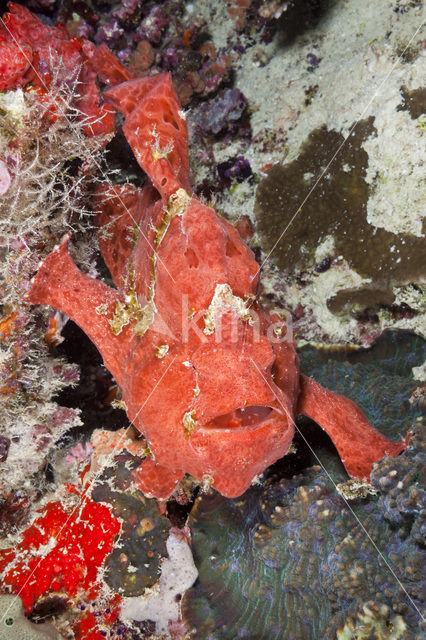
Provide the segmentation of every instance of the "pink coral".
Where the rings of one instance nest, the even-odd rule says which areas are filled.
[[[116,60],[112,69],[102,68],[101,72],[120,82],[106,93],[107,100],[125,115],[123,130],[141,167],[150,176],[144,188],[105,185],[97,194],[100,248],[118,289],[82,274],[72,261],[67,250],[69,236],[43,261],[27,297],[28,302],[51,305],[70,315],[94,341],[121,388],[129,418],[146,437],[152,452],[137,471],[138,484],[147,496],[168,497],[186,472],[215,486],[224,496],[238,496],[249,486],[255,476],[287,452],[294,434],[294,416],[301,412],[318,421],[333,439],[349,474],[368,478],[373,462],[387,454],[396,456],[406,444],[391,442],[373,429],[357,406],[300,375],[299,363],[292,337],[283,320],[261,308],[255,299],[259,269],[253,254],[231,225],[192,195],[188,177],[186,124],[168,74],[125,80],[126,72]]]

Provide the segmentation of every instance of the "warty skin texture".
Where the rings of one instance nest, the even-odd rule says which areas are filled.
[[[255,476],[287,452],[294,434],[294,416],[302,413],[316,420],[332,438],[349,474],[368,478],[373,462],[386,455],[398,455],[406,444],[389,441],[376,431],[354,403],[329,391],[300,374],[294,343],[282,318],[263,309],[255,302],[259,269],[253,254],[233,227],[191,194],[188,173],[186,125],[168,74],[130,79],[117,60],[99,56],[98,74],[113,86],[104,97],[125,115],[123,130],[139,163],[149,177],[144,188],[104,185],[97,194],[99,246],[118,289],[83,274],[74,264],[67,251],[68,237],[43,261],[27,296],[27,302],[50,305],[67,313],[93,340],[120,387],[130,420],[146,436],[153,457],[145,460],[137,472],[138,484],[146,495],[166,499],[186,472],[207,482],[227,497],[236,497],[245,491]]]

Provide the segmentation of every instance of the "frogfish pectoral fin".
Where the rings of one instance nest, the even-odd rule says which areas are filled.
[[[49,305],[67,314],[72,320],[78,324],[94,343],[101,353],[106,367],[113,373],[118,383],[122,383],[121,378],[122,363],[131,335],[126,326],[120,335],[114,335],[108,320],[113,316],[115,306],[120,301],[119,292],[99,280],[90,277],[81,272],[74,263],[68,251],[69,234],[67,234],[59,245],[44,259],[31,283],[31,288],[24,298],[26,303]]]
[[[301,387],[296,415],[302,414],[312,419],[319,424],[330,437],[334,444],[350,477],[369,478],[373,464],[385,456],[395,457],[407,447],[408,435],[405,441],[395,442],[388,439],[372,427],[364,414],[358,406],[349,399],[328,390],[306,376],[301,376]]]
[[[150,498],[154,497],[158,499],[167,499],[173,492],[184,474],[182,471],[175,471],[165,466],[158,464],[152,459],[147,458],[142,463],[136,471],[136,482],[138,487],[146,497]]]

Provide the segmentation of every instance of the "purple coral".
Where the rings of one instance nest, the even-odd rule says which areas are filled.
[[[229,188],[232,182],[240,183],[247,179],[251,178],[253,176],[249,161],[241,155],[234,158],[231,158],[217,165],[217,172],[225,187]]]
[[[139,40],[147,40],[153,44],[160,44],[163,34],[163,33],[168,26],[169,20],[165,13],[163,8],[159,6],[154,6],[146,17],[141,22],[136,31]]]
[[[238,89],[227,89],[211,100],[203,104],[197,112],[196,119],[199,129],[205,134],[209,135],[222,133],[233,129],[235,124],[240,120],[247,107],[247,100],[242,92]]]
[[[105,25],[101,26],[96,33],[95,40],[98,44],[105,43],[112,47],[116,46],[124,31],[121,27],[118,20],[114,17],[110,22]]]

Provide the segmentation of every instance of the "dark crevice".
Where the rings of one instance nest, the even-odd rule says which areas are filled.
[[[58,446],[66,446],[74,441],[89,439],[94,429],[99,428],[117,430],[124,427],[128,427],[129,421],[124,411],[111,407],[110,402],[114,394],[115,380],[104,366],[100,353],[84,332],[73,322],[69,320],[62,331],[64,342],[56,347],[56,353],[79,366],[80,370],[80,380],[76,386],[64,389],[55,397],[55,401],[61,406],[80,409],[83,425],[71,428],[63,434],[57,443]]]

